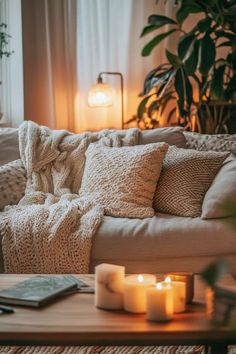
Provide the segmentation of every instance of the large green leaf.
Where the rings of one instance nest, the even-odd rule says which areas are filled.
[[[206,34],[201,41],[201,58],[199,70],[203,76],[206,76],[214,64],[215,59],[216,55],[216,51],[214,42],[211,37],[207,34]]]
[[[184,107],[185,97],[184,92],[186,92],[185,82],[182,74],[183,74],[182,68],[179,68],[176,72],[175,80],[174,84],[176,92],[178,96],[178,102],[177,100],[179,111],[181,116],[183,116],[185,115],[185,111]]]
[[[210,29],[211,23],[211,19],[208,17],[205,18],[201,20],[197,23],[197,27],[199,31],[199,32],[204,33]]]
[[[176,107],[175,107],[172,109],[171,110],[168,115],[167,118],[167,123],[170,123],[172,118],[176,112]]]
[[[236,38],[235,33],[233,33],[222,31],[216,31],[215,34],[218,39],[221,38],[225,38],[229,39],[230,43],[231,41],[232,46],[236,44]]]
[[[146,56],[150,55],[151,51],[163,40],[177,30],[175,29],[173,29],[169,31],[158,35],[151,40],[143,49],[142,52],[142,56]]]
[[[176,71],[175,84],[174,82],[175,87],[178,97],[178,105],[180,113],[182,117],[186,116],[189,112],[190,111],[190,107],[193,101],[192,90],[192,86],[185,72],[183,67],[181,67]]]
[[[177,22],[170,18],[162,15],[150,15],[148,19],[148,23],[152,25],[153,25],[160,27],[169,24],[177,24]]]
[[[172,53],[166,49],[166,56],[169,62],[174,68],[178,68],[181,64],[182,63],[179,57]]]
[[[186,87],[186,95],[187,109],[190,110],[190,107],[193,102],[193,91],[192,86],[189,79],[188,78],[185,74],[184,72],[185,85]]]
[[[187,35],[182,36],[179,41],[178,46],[178,55],[180,59],[184,59],[184,58],[189,50],[192,44],[195,39],[195,35],[191,34],[187,34]]]
[[[140,37],[142,37],[149,33],[151,33],[153,31],[158,29],[160,27],[158,26],[152,25],[148,25],[144,27],[140,35]]]
[[[192,13],[198,13],[203,11],[203,9],[198,5],[197,4],[187,5],[182,4],[182,5],[179,10],[178,10],[176,14],[176,18],[179,24],[182,24],[191,12]]]
[[[224,98],[224,88],[223,84],[224,80],[224,73],[226,66],[227,65],[223,65],[214,71],[210,87],[210,94],[212,99],[216,99],[223,100]]]
[[[226,89],[225,94],[227,100],[231,99],[233,94],[236,92],[236,76],[234,75],[230,80]]]
[[[232,45],[231,41],[226,41],[217,46],[217,48],[224,47],[231,47]]]
[[[142,94],[140,96],[145,95],[150,92],[149,91],[155,87],[156,87],[161,84],[166,82],[169,78],[169,76],[173,73],[173,69],[171,68],[169,69],[164,71],[148,80],[149,81],[145,81],[144,86],[144,90]]]
[[[195,72],[197,67],[199,56],[199,44],[200,44],[199,40],[196,40],[194,43],[192,50],[188,58],[184,63],[185,69],[187,74],[189,75],[193,75]]]
[[[159,108],[160,104],[159,100],[156,100],[154,101],[149,105],[148,110],[148,115],[150,118],[153,114],[153,112],[154,112]]]
[[[172,72],[172,70],[170,67],[170,65],[166,66],[166,64],[162,64],[153,70],[148,73],[145,79],[144,83],[144,87],[143,91],[139,94],[139,96],[143,96],[145,95],[154,87],[167,79],[168,79],[170,72]]]
[[[146,108],[146,105],[150,97],[154,95],[150,95],[146,97],[140,102],[140,103],[137,110],[137,116],[141,119]]]

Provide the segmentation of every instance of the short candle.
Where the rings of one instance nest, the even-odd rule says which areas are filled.
[[[178,313],[185,312],[186,308],[186,285],[184,282],[176,281],[172,281],[170,277],[168,276],[162,284],[166,286],[170,286],[173,287],[173,291],[174,307],[174,313]]]
[[[162,283],[157,283],[155,287],[152,287],[147,290],[147,319],[151,321],[167,321],[171,319],[173,314],[173,288],[174,287],[166,285],[164,287]]]
[[[148,274],[142,274],[138,275],[131,275],[126,277],[124,281],[124,309],[129,312],[136,313],[145,313],[146,311],[146,293],[148,288],[155,285],[156,281],[156,277],[154,275]]]
[[[194,277],[193,273],[183,272],[172,272],[166,275],[171,278],[172,281],[180,281],[185,283],[186,285],[186,303],[191,303],[193,299],[194,295]]]

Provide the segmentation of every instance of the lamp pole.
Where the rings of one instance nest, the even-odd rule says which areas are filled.
[[[109,72],[105,71],[107,72],[100,72],[98,76],[97,82],[99,83],[103,83],[102,76],[103,75],[115,75],[120,77],[120,81],[121,95],[121,114],[122,122],[121,120],[122,129],[124,129],[124,82],[122,73],[118,72]]]

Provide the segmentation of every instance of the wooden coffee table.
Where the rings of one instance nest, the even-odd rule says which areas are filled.
[[[94,294],[76,294],[63,297],[41,309],[15,307],[15,314],[0,315],[0,345],[123,345],[208,345],[212,347],[212,353],[227,353],[226,348],[228,344],[236,344],[236,331],[228,327],[215,327],[205,319],[205,308],[203,304],[195,302],[187,307],[186,313],[175,315],[174,320],[167,323],[156,323],[147,321],[144,315],[129,314],[124,311],[103,311],[94,307]],[[30,277],[32,275],[0,275],[0,286],[1,290]],[[196,277],[195,284],[195,299],[200,301],[203,297],[203,286]],[[79,276],[89,284],[93,286],[93,276],[88,275]],[[229,285],[236,282],[229,276],[225,281]]]

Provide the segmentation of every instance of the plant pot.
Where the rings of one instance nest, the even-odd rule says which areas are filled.
[[[205,296],[206,304],[206,318],[216,325],[226,325],[230,322],[235,323],[236,315],[235,311],[236,307],[236,293],[234,290],[230,290],[226,288],[216,286],[213,288],[207,287]]]
[[[231,103],[227,102],[210,102],[208,103],[203,103],[198,109],[198,116],[199,124],[201,129],[201,133],[208,134],[231,134],[236,133],[236,102]]]

